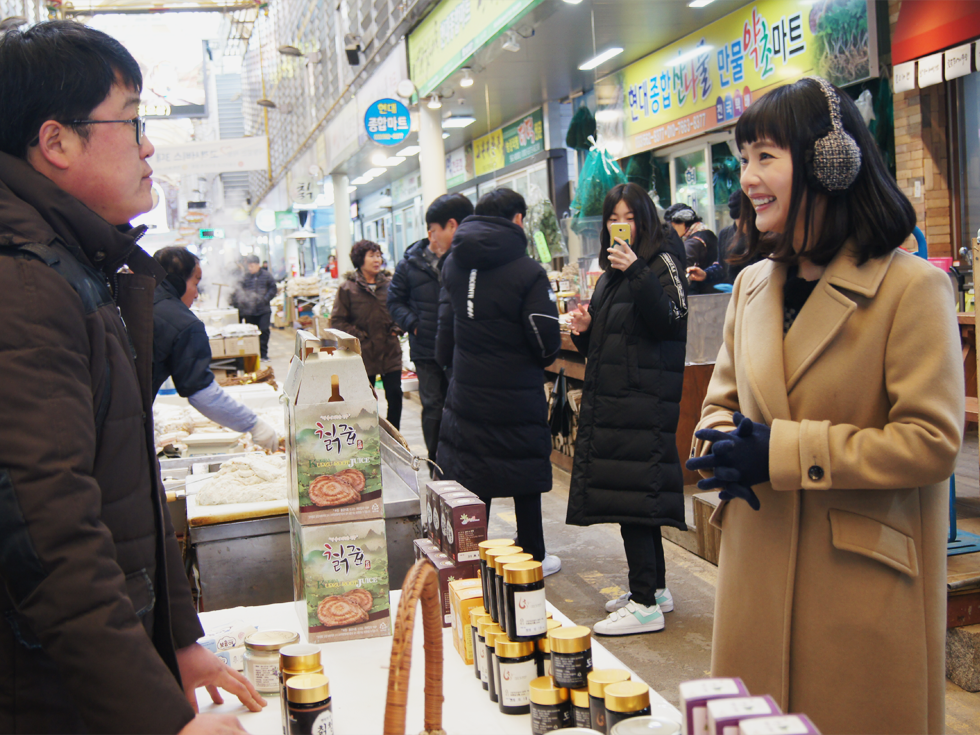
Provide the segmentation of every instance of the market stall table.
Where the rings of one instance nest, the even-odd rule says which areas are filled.
[[[383,731],[389,663],[392,645],[391,636],[320,645],[324,670],[330,681],[335,733],[339,735],[376,735]],[[490,699],[473,675],[473,666],[464,663],[452,645],[450,628],[443,629],[444,679],[443,729],[455,735],[494,733],[498,734],[531,735],[530,715],[504,715]],[[206,630],[231,622],[244,621],[262,629],[300,630],[294,602],[255,607],[235,608],[204,613],[199,616]],[[213,705],[205,689],[197,691],[200,712],[238,715],[245,730],[256,735],[281,735],[282,723],[279,696],[266,695],[268,706],[259,713],[248,712],[233,695],[223,692],[225,704]],[[406,732],[420,732],[423,726],[424,666],[422,615],[416,614],[406,726]],[[628,668],[593,638],[593,668]],[[651,710],[680,722],[680,712],[651,687]],[[566,625],[575,624],[549,603],[553,617]],[[397,608],[401,592],[393,591],[389,599],[393,613]],[[633,680],[641,681],[634,673]]]

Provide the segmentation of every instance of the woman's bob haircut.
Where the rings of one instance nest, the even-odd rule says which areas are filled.
[[[792,191],[784,233],[760,233],[756,227],[755,209],[743,189],[739,227],[748,249],[732,261],[748,262],[757,256],[793,264],[802,256],[817,265],[827,265],[850,238],[853,242],[859,264],[888,253],[901,245],[912,232],[916,222],[915,210],[890,175],[872,137],[854,103],[847,94],[834,87],[839,98],[843,127],[857,141],[862,157],[861,167],[855,183],[845,192],[829,196],[808,178],[806,161],[814,142],[832,129],[828,100],[817,81],[805,78],[794,83],[773,89],[748,107],[738,121],[735,131],[736,143],[740,150],[748,144],[764,140],[790,151],[793,169]],[[826,211],[814,240],[809,241],[813,233],[814,201],[817,196],[826,196]],[[802,215],[805,219],[805,237],[799,255],[794,251],[793,242],[797,219]]]
[[[635,183],[617,184],[609,190],[604,200],[600,236],[600,246],[598,259],[600,268],[607,270],[610,264],[608,254],[612,242],[608,229],[608,223],[617,204],[621,201],[625,201],[633,213],[636,232],[636,242],[631,244],[631,248],[638,258],[648,262],[662,249],[665,237],[653,201],[645,190]]]

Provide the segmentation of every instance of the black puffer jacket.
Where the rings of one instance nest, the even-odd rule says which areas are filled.
[[[271,313],[270,301],[277,295],[277,286],[275,280],[268,270],[260,269],[256,274],[246,272],[241,279],[230,301],[232,306],[238,309],[241,316],[256,316]]]
[[[440,308],[436,352],[439,363],[453,367],[440,430],[438,461],[447,479],[455,480],[482,497],[508,497],[546,492],[552,487],[550,430],[548,425],[543,368],[553,362],[561,346],[554,293],[541,266],[526,256],[527,241],[522,228],[504,218],[470,216],[459,226],[442,270],[444,289]]]
[[[155,396],[166,379],[172,376],[177,393],[183,397],[188,397],[209,386],[215,379],[210,367],[212,356],[210,344],[204,324],[181,300],[174,285],[165,279],[156,289],[154,296],[154,328],[153,395]]]
[[[609,269],[599,278],[589,309],[592,320],[589,331],[572,338],[578,349],[588,357],[566,521],[576,526],[610,522],[684,527],[683,478],[675,441],[684,372],[687,320],[687,302],[683,263],[671,253],[661,251],[648,263],[639,258],[625,272]]]
[[[426,238],[411,245],[397,266],[388,289],[387,306],[392,319],[409,335],[410,355],[413,360],[435,360],[435,344],[438,321],[439,296],[441,287],[439,271],[430,264],[423,253],[430,243]],[[444,255],[437,266],[440,270],[446,256]]]

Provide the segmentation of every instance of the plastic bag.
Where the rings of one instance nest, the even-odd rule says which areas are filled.
[[[553,205],[537,185],[531,184],[527,199],[527,215],[524,221],[524,227],[528,240],[530,256],[541,263],[549,264],[553,258],[568,256],[568,251],[559,224],[557,216]]]
[[[626,183],[626,176],[616,160],[605,150],[593,148],[587,156],[582,168],[578,182],[576,196],[571,205],[572,208],[578,210],[577,217],[588,217],[601,216],[604,199],[608,191],[618,184]]]

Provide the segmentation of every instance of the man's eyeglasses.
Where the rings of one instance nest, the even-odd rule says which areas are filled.
[[[135,129],[136,141],[138,146],[140,146],[146,130],[146,119],[140,116],[131,119],[121,120],[72,120],[69,124],[74,125],[81,125],[111,123],[127,123],[133,125]]]

